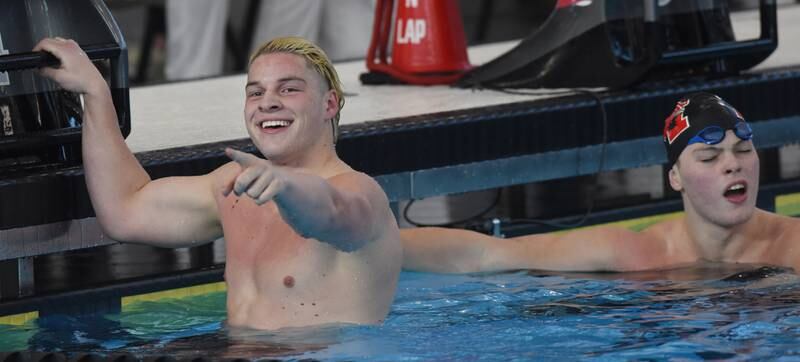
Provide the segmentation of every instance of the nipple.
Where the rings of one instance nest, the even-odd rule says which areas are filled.
[[[284,277],[283,282],[284,286],[288,288],[292,288],[294,286],[295,282],[294,278],[292,276],[288,276],[288,275]]]

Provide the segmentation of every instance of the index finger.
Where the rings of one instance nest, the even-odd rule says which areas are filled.
[[[253,165],[259,161],[259,158],[251,154],[230,148],[226,148],[225,153],[230,159],[236,162],[244,168]]]

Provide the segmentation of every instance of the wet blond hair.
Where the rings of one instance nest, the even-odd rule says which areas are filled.
[[[340,112],[344,105],[345,101],[341,82],[336,71],[326,53],[317,45],[303,38],[297,37],[281,37],[270,40],[263,44],[251,55],[248,66],[252,65],[253,61],[261,55],[275,53],[287,53],[297,55],[305,59],[308,66],[315,70],[326,82],[329,90],[333,90],[337,96],[339,109],[331,121],[333,131],[334,143],[338,140]]]

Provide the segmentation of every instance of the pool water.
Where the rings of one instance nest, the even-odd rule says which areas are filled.
[[[383,326],[334,325],[315,328],[290,329],[273,332],[233,330],[225,327],[225,292],[217,292],[186,298],[136,303],[113,315],[45,316],[23,326],[0,326],[0,351],[31,349],[66,352],[93,352],[106,355],[129,353],[138,356],[168,355],[174,357],[303,359],[385,361],[472,360],[586,360],[611,361],[676,359],[681,360],[723,359],[728,360],[800,360],[800,277],[789,270],[738,265],[706,265],[661,272],[612,274],[588,274],[523,272],[475,275],[442,275],[402,272],[397,297]]]

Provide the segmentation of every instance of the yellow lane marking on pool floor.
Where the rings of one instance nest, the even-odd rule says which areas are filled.
[[[32,312],[30,312],[0,317],[0,324],[9,325],[14,325],[18,326],[23,325],[32,320],[37,319],[39,315],[37,310]]]
[[[685,214],[682,210],[677,212],[674,212],[643,217],[639,218],[629,219],[600,224],[585,226],[572,229],[558,231],[559,233],[568,232],[581,229],[585,229],[604,226],[616,226],[629,229],[635,231],[640,231],[650,226],[663,221],[676,218]]]
[[[161,291],[137,295],[128,296],[121,298],[121,306],[124,307],[134,302],[151,301],[156,301],[168,298],[176,299],[206,294],[214,292],[225,291],[226,289],[224,282],[217,282],[215,283],[211,283],[175,289]]]
[[[676,218],[683,215],[684,211],[675,212],[650,216],[639,218],[629,219],[577,228],[575,229],[589,228],[601,226],[617,226],[636,231],[640,231],[652,225],[665,220]],[[800,193],[795,193],[791,194],[781,195],[775,198],[775,213],[788,216],[800,216]]]
[[[681,211],[679,212],[675,212],[650,216],[607,223],[602,225],[612,225],[621,227],[636,231],[640,231],[650,226],[663,221],[676,218],[681,216],[685,213]]]
[[[792,216],[800,216],[800,193],[793,193],[795,194],[780,195],[775,198],[775,205],[776,213],[781,215]]]

